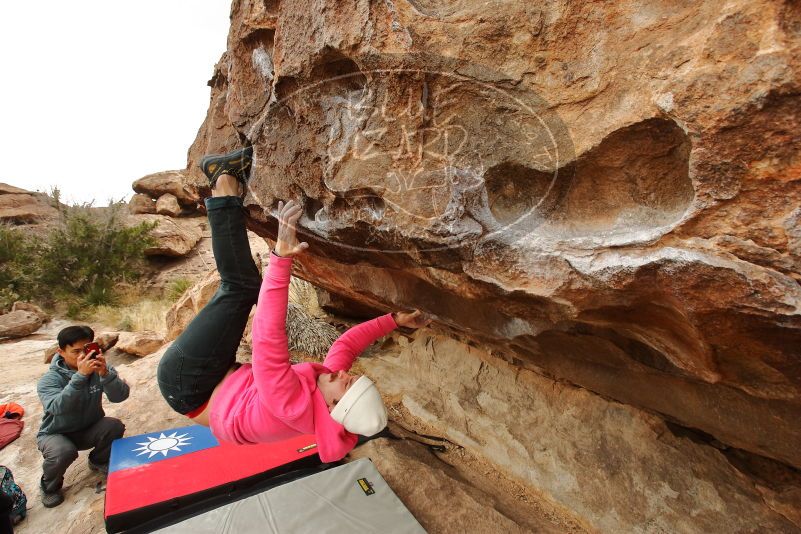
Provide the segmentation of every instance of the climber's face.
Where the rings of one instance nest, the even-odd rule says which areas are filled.
[[[351,374],[341,370],[333,373],[324,373],[319,375],[317,379],[317,384],[325,400],[330,412],[345,393],[360,376]]]

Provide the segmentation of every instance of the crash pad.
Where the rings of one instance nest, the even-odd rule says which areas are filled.
[[[193,425],[118,439],[113,442],[107,481],[104,516],[107,532],[148,532],[170,522],[220,505],[260,488],[269,487],[318,470],[321,462],[317,454],[314,435],[305,435],[278,442],[249,445],[237,445],[217,440],[206,426]]]
[[[317,534],[354,532],[380,532],[384,534],[417,534],[426,532],[392,490],[369,459],[365,458],[301,478],[285,484],[205,512],[157,531],[161,534],[279,534],[309,532]]]

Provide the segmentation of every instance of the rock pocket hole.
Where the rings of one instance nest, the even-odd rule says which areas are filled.
[[[362,220],[370,222],[382,219],[385,211],[385,201],[371,190],[367,189],[355,189],[350,190],[343,194],[338,194],[334,199],[330,207],[330,212],[338,219]]]
[[[361,91],[367,83],[367,79],[357,64],[352,60],[338,53],[329,53],[315,68],[312,73],[311,79],[321,82],[319,88],[327,93],[336,92],[336,93],[356,91]]]
[[[668,227],[679,220],[693,200],[694,192],[689,175],[690,141],[684,131],[670,119],[653,118],[618,130],[609,135],[596,147],[560,169],[552,186],[553,173],[536,170],[524,162],[503,163],[490,168],[485,174],[488,201],[493,215],[500,224],[517,224],[537,234],[562,239],[599,236],[632,238],[644,230]]]
[[[550,204],[548,197],[552,190],[552,185],[555,173],[540,171],[515,162],[504,162],[489,169],[485,172],[484,177],[490,211],[498,222],[502,224],[508,224],[513,223],[533,210],[540,215],[545,214]]]
[[[316,198],[310,197],[305,197],[303,206],[304,211],[307,218],[313,221],[316,220],[318,213],[322,210],[324,206],[322,202]]]
[[[693,200],[694,192],[689,175],[690,142],[684,131],[670,119],[654,118],[620,129],[604,139],[600,145],[578,159],[575,173],[561,206],[555,213],[552,224],[543,228],[570,236],[623,234],[669,225],[678,221]]]

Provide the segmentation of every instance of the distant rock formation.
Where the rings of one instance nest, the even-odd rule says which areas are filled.
[[[178,217],[181,213],[181,208],[176,197],[169,193],[165,193],[158,198],[156,204],[156,213],[172,217]]]
[[[146,195],[153,199],[157,199],[166,194],[173,195],[181,205],[192,208],[198,203],[199,197],[195,188],[186,183],[184,171],[164,171],[145,176],[133,182],[133,188],[136,193]]]
[[[157,226],[151,234],[157,240],[157,244],[145,250],[147,256],[159,256],[178,257],[187,255],[195,246],[201,238],[205,220],[198,217],[197,206],[200,198],[195,187],[188,184],[183,171],[166,171],[148,175],[133,182],[134,194],[127,206],[131,215],[128,220],[130,225],[142,222],[156,222]]]
[[[6,184],[0,182],[0,221],[8,222],[14,224],[34,224],[56,219],[58,212],[47,196],[41,193],[30,192],[20,188]]]
[[[128,204],[129,211],[133,214],[156,214],[156,201],[147,194],[137,193],[132,196],[132,197]]]
[[[163,215],[133,215],[128,218],[130,224],[138,224],[144,222],[157,223],[150,235],[155,238],[156,244],[145,249],[145,254],[149,256],[161,256],[178,257],[187,255],[202,237],[202,231],[205,226],[205,220],[198,217],[190,218],[174,218]]]

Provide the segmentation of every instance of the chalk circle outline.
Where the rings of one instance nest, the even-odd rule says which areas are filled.
[[[500,94],[504,97],[518,104],[521,110],[526,111],[537,120],[548,135],[555,150],[552,176],[547,189],[537,203],[532,205],[522,214],[512,221],[479,236],[478,241],[485,241],[500,233],[508,231],[534,216],[538,209],[553,191],[561,172],[568,182],[573,178],[572,159],[575,153],[571,137],[566,126],[555,111],[548,112],[560,131],[555,135],[547,121],[528,104],[501,87],[458,73],[439,70],[404,68],[378,68],[348,73],[327,78],[298,88],[280,99],[270,102],[262,115],[249,130],[251,139],[256,132],[260,134],[262,125],[275,108],[294,98],[300,93],[312,91],[323,85],[354,77],[364,77],[369,81],[377,79],[369,75],[405,74],[442,76],[456,79],[457,82],[470,83]],[[325,236],[314,232],[310,229],[297,226],[298,233],[313,236],[319,240],[326,241],[336,246],[358,251],[379,252],[390,254],[406,254],[409,250],[401,249],[382,249],[375,247],[360,246],[330,240]],[[412,249],[417,253],[438,252],[462,247],[464,243],[460,242],[434,247]],[[527,91],[541,108],[549,109],[548,102],[533,91]],[[248,184],[247,191],[261,207],[265,207],[264,203],[255,190]],[[569,189],[570,183],[560,185],[560,189],[563,193]],[[557,198],[555,207],[559,205],[563,198]],[[565,153],[564,163],[560,159],[561,153]],[[397,204],[380,197],[394,206]],[[423,218],[404,210],[414,217]],[[481,66],[482,71],[490,71],[485,67]],[[545,221],[541,219],[534,228]],[[565,140],[560,144],[556,139]],[[350,198],[359,198],[358,194]],[[437,217],[428,217],[429,221]],[[534,230],[530,227],[527,232]]]

